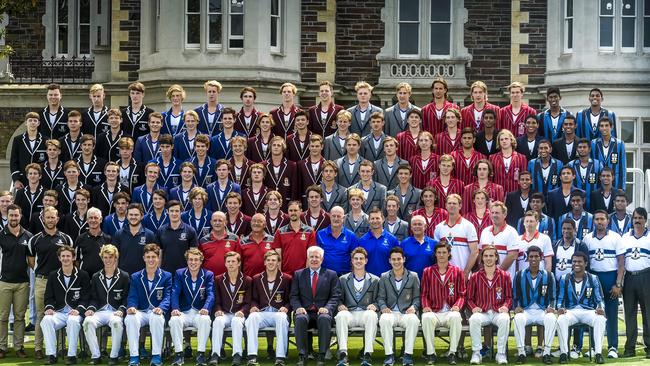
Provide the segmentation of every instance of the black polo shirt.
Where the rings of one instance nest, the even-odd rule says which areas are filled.
[[[18,237],[11,233],[6,226],[0,233],[0,238],[1,262],[0,281],[10,283],[20,283],[29,282],[29,267],[27,259],[29,254],[28,245],[28,241],[33,235],[21,227]]]
[[[179,228],[174,230],[170,224],[163,225],[156,233],[158,243],[160,243],[163,254],[163,258],[161,268],[173,274],[176,270],[188,266],[184,256],[186,251],[191,247],[197,247],[197,234],[193,227],[181,221]]]
[[[57,253],[59,247],[66,245],[73,246],[73,242],[69,235],[57,230],[54,235],[48,235],[43,231],[31,237],[28,242],[29,252],[29,256],[35,257],[35,274],[38,276],[43,276],[47,277],[49,273],[60,268],[60,264]]]
[[[100,231],[99,235],[95,236],[91,234],[87,231],[79,236],[76,240],[75,245],[77,261],[80,263],[80,268],[85,271],[91,276],[102,269],[103,269],[104,265],[99,253],[102,246],[111,243],[111,237],[108,235]]]

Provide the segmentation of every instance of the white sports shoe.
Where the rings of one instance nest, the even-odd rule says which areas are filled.
[[[470,362],[470,364],[474,365],[478,365],[481,364],[482,360],[481,353],[480,355],[480,351],[473,351],[472,356]]]
[[[495,359],[498,365],[505,365],[508,363],[506,354],[502,353],[497,353]]]
[[[613,348],[609,348],[608,355],[607,357],[609,358],[616,359],[618,358],[618,354],[617,349]]]

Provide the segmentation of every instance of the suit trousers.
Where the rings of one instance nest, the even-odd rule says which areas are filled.
[[[606,320],[605,316],[596,314],[595,310],[589,309],[570,309],[564,314],[559,315],[557,322],[559,345],[561,353],[568,353],[568,328],[574,324],[581,323],[593,327],[593,335],[594,343],[593,347],[597,355],[602,352],[602,346],[606,324]]]
[[[379,319],[379,324],[381,336],[384,342],[385,355],[393,355],[393,339],[394,327],[397,326],[405,329],[404,353],[412,355],[415,341],[417,335],[420,322],[416,314],[405,314],[395,311],[388,313],[382,313]]]
[[[428,312],[422,314],[422,328],[426,346],[426,353],[429,355],[435,354],[435,332],[438,327],[447,327],[449,330],[449,352],[456,353],[462,330],[462,317],[459,311],[447,311],[445,312]]]
[[[508,340],[510,321],[509,313],[501,313],[490,310],[488,312],[482,313],[473,313],[469,319],[469,327],[473,351],[480,351],[482,347],[481,337],[482,333],[481,331],[484,326],[492,324],[497,326],[497,352],[502,354],[506,352],[506,344]]]
[[[357,310],[351,311],[346,310],[342,311],[339,311],[335,317],[336,334],[337,336],[340,351],[348,351],[348,339],[349,327],[360,327],[364,328],[364,353],[373,353],[373,348],[377,330],[378,322],[378,316],[376,312],[371,310]]]
[[[45,291],[47,284],[48,279],[44,278],[40,278],[36,277],[35,280],[35,285],[34,296],[37,316],[35,326],[35,330],[34,347],[35,351],[42,350],[43,340],[43,332],[40,324],[44,316],[44,308],[45,306],[44,301]]]
[[[318,331],[319,354],[325,354],[329,348],[331,339],[332,316],[329,313],[325,314],[318,314],[314,312],[307,312],[306,314],[294,315],[294,332],[299,355],[306,356],[308,353],[308,330],[315,327]]]
[[[260,312],[251,312],[245,322],[247,337],[247,352],[249,356],[255,356],[258,354],[259,342],[258,334],[260,328],[271,327],[275,327],[275,335],[277,338],[276,357],[282,358],[286,358],[287,354],[289,321],[286,313],[278,311],[264,311]]]
[[[57,342],[56,337],[56,330],[66,327],[66,331],[68,346],[68,357],[76,356],[79,333],[81,326],[81,315],[70,315],[66,312],[59,311],[51,315],[45,315],[40,323],[43,333],[46,350],[45,354],[48,356],[56,355]]]
[[[243,332],[245,321],[245,317],[238,317],[230,313],[225,313],[224,315],[215,317],[215,318],[212,324],[212,353],[220,353],[223,343],[224,329],[231,328],[232,336],[232,343],[233,355],[237,354],[242,355],[243,349]]]
[[[642,319],[643,339],[646,353],[650,353],[650,292],[644,287],[650,283],[650,271],[633,276],[630,272],[626,272],[623,290],[623,296],[625,316],[626,334],[625,351],[634,351],[638,334],[637,316],[639,305],[641,309]]]
[[[543,325],[544,327],[544,348],[543,355],[550,354],[551,347],[556,330],[557,323],[557,319],[554,313],[548,313],[543,309],[528,309],[523,311],[525,312],[515,314],[514,319],[514,334],[519,354],[525,354],[525,346],[526,326],[534,324]]]
[[[29,286],[29,282],[19,283],[11,283],[0,281],[0,350],[7,351],[8,329],[8,322],[11,309],[13,304],[13,311],[15,315],[14,322],[14,350],[23,349],[25,329],[25,314],[28,304]]]
[[[619,302],[618,298],[612,299],[609,294],[612,287],[615,285],[617,276],[617,271],[610,271],[606,272],[593,272],[597,275],[602,287],[604,297],[606,324],[606,333],[609,347],[618,348],[618,310]]]
[[[96,329],[108,325],[111,330],[112,345],[111,349],[110,358],[118,358],[122,342],[123,329],[124,329],[122,317],[115,315],[113,310],[101,310],[96,312],[91,316],[84,317],[83,327],[86,340],[91,353],[91,358],[97,358],[101,357],[100,348],[98,343]]]
[[[171,316],[168,323],[172,340],[174,347],[174,351],[178,353],[183,351],[183,330],[187,327],[193,327],[197,328],[197,352],[205,352],[208,339],[210,334],[211,324],[211,320],[209,315],[203,315],[199,314],[199,310],[191,309],[178,316]]]
[[[131,357],[139,356],[139,345],[140,329],[144,326],[149,325],[151,336],[151,354],[154,356],[161,355],[163,337],[164,335],[165,319],[163,314],[157,315],[151,310],[142,311],[137,310],[135,314],[128,314],[125,319],[124,323],[125,323],[128,342],[130,355]]]

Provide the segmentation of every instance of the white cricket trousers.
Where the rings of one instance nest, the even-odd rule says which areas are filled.
[[[347,352],[348,348],[348,336],[350,327],[360,327],[364,328],[364,353],[373,353],[373,348],[377,330],[378,322],[378,316],[376,312],[371,310],[356,310],[351,312],[346,310],[337,313],[335,318],[336,332],[340,350]]]
[[[76,356],[79,333],[81,326],[81,316],[77,315],[72,315],[62,312],[56,312],[52,315],[45,315],[41,321],[40,325],[42,329],[46,351],[45,352],[47,356],[56,355],[57,342],[56,337],[56,331],[66,326],[66,331],[68,346],[68,356],[71,357]]]
[[[526,326],[535,324],[544,326],[544,355],[550,354],[551,348],[555,334],[557,323],[557,319],[554,313],[548,313],[543,309],[529,309],[514,315],[514,334],[519,355],[520,354],[525,354],[525,338],[526,334],[525,330]]]
[[[397,326],[405,329],[404,353],[412,355],[415,341],[417,335],[420,322],[416,314],[403,314],[394,310],[392,313],[382,313],[379,319],[379,323],[380,331],[384,344],[385,355],[393,355],[393,328]]]
[[[211,324],[211,320],[209,315],[203,315],[199,314],[199,310],[191,309],[178,316],[174,316],[172,315],[168,323],[172,340],[174,347],[174,351],[178,353],[183,351],[183,330],[187,327],[195,327],[197,330],[197,352],[205,352],[208,339],[210,334]]]
[[[573,325],[580,323],[593,327],[593,331],[594,347],[596,354],[601,353],[606,324],[606,319],[604,315],[599,315],[595,313],[595,310],[589,309],[570,309],[572,310],[567,310],[565,314],[559,315],[557,322],[559,345],[561,353],[568,353],[568,328]]]
[[[139,355],[139,345],[140,329],[144,326],[149,325],[152,346],[151,351],[151,355],[161,355],[162,344],[164,333],[165,322],[164,315],[157,315],[151,310],[142,311],[137,310],[135,314],[128,314],[125,319],[124,323],[125,323],[129,348],[130,356],[134,357]]]
[[[122,342],[123,329],[124,329],[122,317],[115,315],[113,310],[101,310],[96,312],[91,316],[85,317],[83,323],[83,327],[86,340],[91,353],[91,358],[97,358],[101,357],[100,349],[98,343],[96,329],[108,325],[111,330],[112,343],[110,357],[115,358],[119,357],[119,353]]]
[[[462,317],[459,311],[447,311],[445,312],[430,312],[422,313],[422,328],[426,346],[426,353],[429,355],[435,354],[435,332],[438,327],[445,327],[449,329],[449,352],[456,353],[462,330]]]
[[[275,335],[277,340],[276,357],[282,358],[286,358],[288,343],[288,333],[289,323],[287,313],[276,311],[265,311],[261,312],[251,312],[245,322],[247,337],[247,349],[248,355],[256,356],[258,354],[259,342],[258,334],[260,328],[275,327]]]
[[[243,330],[245,322],[245,317],[237,317],[233,314],[228,313],[221,316],[215,317],[215,318],[212,324],[213,327],[212,332],[212,353],[220,353],[223,343],[224,329],[231,327],[233,355],[237,354],[242,355],[243,345],[242,346],[243,338]]]
[[[506,344],[508,340],[510,321],[509,313],[501,313],[490,310],[485,313],[473,313],[469,319],[469,327],[473,351],[480,351],[482,347],[482,343],[481,339],[483,327],[491,324],[496,325],[498,329],[497,334],[497,353],[506,353]]]

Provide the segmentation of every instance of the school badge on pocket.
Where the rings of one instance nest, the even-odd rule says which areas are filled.
[[[495,291],[496,291],[496,300],[502,300],[502,289],[499,287],[497,287]]]
[[[163,291],[164,290],[161,289],[157,290],[157,296],[156,294],[157,300],[162,301],[163,295]]]

